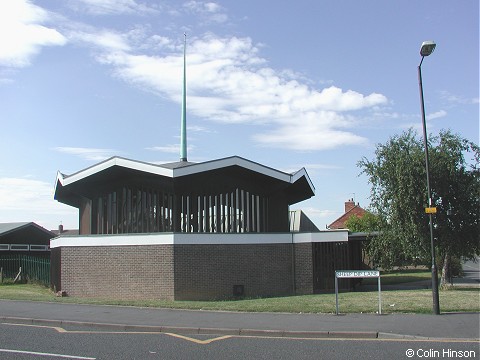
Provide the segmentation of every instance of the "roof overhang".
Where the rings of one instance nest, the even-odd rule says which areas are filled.
[[[200,163],[177,163],[161,165],[132,160],[120,157],[113,157],[104,161],[70,175],[65,175],[60,172],[57,173],[55,188],[55,197],[58,201],[60,193],[63,202],[73,206],[78,206],[77,200],[73,197],[69,199],[70,195],[68,189],[85,182],[94,177],[98,177],[102,174],[115,169],[123,171],[137,172],[162,177],[165,179],[178,179],[190,176],[204,174],[212,171],[225,170],[228,168],[235,167],[269,178],[277,182],[283,183],[289,188],[287,192],[291,203],[295,203],[312,197],[315,193],[315,189],[304,167],[293,174],[286,173],[260,164],[237,156],[234,156]]]
[[[378,231],[374,231],[370,232],[349,232],[349,236],[348,234],[349,241],[370,241],[371,239],[380,235],[380,232]]]
[[[57,173],[57,184],[59,183],[64,186],[74,183],[108,169],[116,166],[147,173],[169,177],[173,177],[173,170],[162,167],[158,165],[137,161],[127,159],[119,157],[113,157],[104,161],[82,170],[71,175],[65,175],[60,172]]]

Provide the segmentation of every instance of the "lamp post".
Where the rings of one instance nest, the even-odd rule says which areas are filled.
[[[432,209],[432,203],[429,172],[429,161],[428,146],[425,113],[421,67],[425,56],[432,54],[436,46],[435,42],[431,41],[424,41],[420,49],[421,61],[418,67],[418,74],[420,94],[422,119],[425,154],[426,179],[427,183],[428,207],[429,221],[431,248],[431,256],[432,264],[431,266],[432,278],[433,313],[439,316],[440,312],[438,286],[438,277],[435,253],[435,246],[433,234],[433,224],[432,213],[437,210]]]

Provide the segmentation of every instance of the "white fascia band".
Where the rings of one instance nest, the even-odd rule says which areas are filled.
[[[209,245],[274,244],[305,243],[330,242],[348,242],[348,230],[342,230],[340,231],[328,231],[312,233],[260,233],[238,234],[221,234],[203,233],[199,234],[173,233],[139,234],[105,235],[73,236],[60,236],[51,240],[49,248],[72,247],[117,246],[161,245]]]

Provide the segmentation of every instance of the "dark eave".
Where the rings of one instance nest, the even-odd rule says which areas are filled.
[[[179,162],[157,165],[118,157],[114,157],[70,175],[64,175],[58,171],[55,189],[55,199],[78,208],[81,196],[90,198],[93,191],[100,191],[104,188],[113,188],[116,182],[127,182],[132,184],[141,180],[143,184],[150,182],[167,188],[175,186],[176,190],[196,184],[203,184],[203,188],[211,187],[212,192],[217,184],[221,184],[222,188],[230,186],[240,186],[247,183],[253,184],[263,191],[272,193],[283,190],[291,204],[310,198],[314,195],[315,190],[304,167],[292,175],[236,156],[225,158],[199,163]]]

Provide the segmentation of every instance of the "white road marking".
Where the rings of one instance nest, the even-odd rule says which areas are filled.
[[[56,357],[63,358],[73,359],[92,360],[96,360],[96,358],[67,355],[59,354],[47,353],[35,352],[18,350],[4,349],[0,349],[0,352],[9,353],[25,354],[29,355],[44,356]]]

